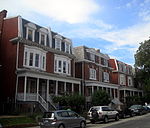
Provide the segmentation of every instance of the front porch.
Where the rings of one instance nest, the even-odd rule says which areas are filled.
[[[55,106],[52,101],[52,97],[55,96],[61,96],[67,94],[80,93],[81,95],[81,90],[80,81],[78,80],[65,79],[56,77],[48,77],[44,78],[44,76],[42,77],[36,77],[36,75],[26,74],[22,75],[18,75],[17,78],[16,95],[16,100],[21,101],[35,101],[40,103],[47,112],[49,109],[49,102],[54,108]]]

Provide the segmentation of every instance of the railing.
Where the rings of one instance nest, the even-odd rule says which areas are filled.
[[[43,106],[46,111],[48,111],[48,104],[43,98],[43,97],[38,94],[38,102]]]
[[[37,94],[35,93],[26,93],[25,101],[37,101]],[[18,93],[17,96],[17,100],[23,101],[24,99],[24,93]]]
[[[55,110],[57,109],[52,100],[51,96],[49,94],[49,99],[48,100]]]
[[[25,99],[25,101],[34,101],[38,101],[43,107],[47,112],[48,110],[48,104],[43,97],[36,93],[26,93],[26,97],[24,98],[24,94],[24,93],[18,93],[17,96],[17,100],[22,101],[24,101],[24,100]]]

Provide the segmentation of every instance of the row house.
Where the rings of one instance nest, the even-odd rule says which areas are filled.
[[[1,88],[0,92],[1,96],[1,101],[11,100],[12,101],[22,103],[32,103],[32,107],[34,103],[35,103],[41,106],[42,110],[48,111],[49,105],[54,106],[52,102],[52,96],[60,96],[66,94],[81,93],[81,81],[79,78],[75,78],[75,57],[72,53],[72,44],[71,40],[59,34],[54,32],[49,28],[42,27],[25,19],[20,16],[16,17],[8,18],[4,18],[3,23],[3,27],[2,31],[0,52],[2,65],[2,74],[0,82]]]
[[[110,76],[113,69],[110,67],[109,62],[110,57],[106,54],[101,53],[99,49],[89,48],[85,46],[81,46],[73,48],[73,52],[76,57],[76,77],[82,79],[82,91],[86,97],[87,104],[91,102],[91,97],[94,92],[101,89],[106,91],[110,95],[111,99],[115,99],[115,98],[119,99],[119,90],[118,92],[119,85],[115,84],[112,84],[112,80]]]
[[[110,65],[113,69],[113,71],[111,73],[112,82],[113,84],[117,84],[121,87],[119,87],[120,93],[120,100],[123,102],[125,102],[125,97],[130,96],[136,96],[134,95],[140,96],[142,95],[142,91],[141,91],[134,87],[134,77],[133,70],[132,66],[129,65],[118,60],[114,59],[109,59],[109,63]]]

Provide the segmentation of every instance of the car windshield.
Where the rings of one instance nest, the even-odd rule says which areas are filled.
[[[100,108],[98,107],[92,107],[90,110],[90,112],[94,110],[98,111]]]
[[[49,113],[44,113],[43,119],[44,118],[54,118],[54,112],[47,112]]]
[[[140,108],[140,105],[133,105],[129,108],[134,109]]]

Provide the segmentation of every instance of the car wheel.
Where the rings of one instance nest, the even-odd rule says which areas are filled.
[[[115,120],[118,121],[119,119],[119,115],[116,115]]]
[[[80,128],[86,128],[86,125],[84,121],[83,120],[80,124]]]
[[[104,118],[104,122],[107,123],[108,121],[108,117],[106,115]]]
[[[62,124],[61,124],[57,127],[60,128],[64,128],[66,127]]]

